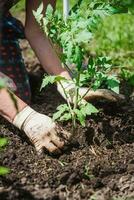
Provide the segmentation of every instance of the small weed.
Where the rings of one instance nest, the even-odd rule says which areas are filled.
[[[7,145],[8,141],[6,138],[0,138],[0,150],[1,152],[6,145]],[[11,171],[7,168],[2,166],[0,166],[0,175],[5,175],[9,173]]]
[[[127,81],[129,85],[134,86],[134,72],[132,72],[126,69],[122,68],[121,71],[120,76],[123,80]]]
[[[84,176],[85,178],[90,180],[94,178],[94,175],[92,174],[91,173],[88,165],[85,165],[84,170]]]
[[[61,160],[57,161],[59,162],[59,164],[63,167],[67,165],[67,163],[63,161],[59,161]]]

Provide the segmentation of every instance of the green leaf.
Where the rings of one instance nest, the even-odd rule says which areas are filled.
[[[54,113],[53,116],[53,121],[54,121],[60,118],[61,116],[64,112],[60,111],[58,111]]]
[[[10,171],[8,168],[0,166],[0,175],[5,175],[9,173]]]
[[[92,33],[88,31],[82,30],[84,31],[79,32],[75,37],[75,41],[78,43],[85,43],[89,42],[92,38]]]
[[[8,142],[7,138],[0,138],[0,148],[4,147]]]
[[[42,82],[40,90],[45,87],[49,84],[53,84],[55,81],[55,76],[45,76]]]
[[[80,87],[85,86],[89,86],[90,78],[90,76],[86,70],[85,73],[81,74],[80,77]]]
[[[68,111],[69,109],[67,104],[62,104],[58,106],[57,109],[57,110],[62,111]]]
[[[130,71],[125,69],[121,69],[121,74],[120,74],[122,79],[126,80],[131,86],[134,86],[134,73]]]
[[[85,115],[80,111],[82,110],[75,109],[75,112],[77,116],[77,120],[81,123],[82,126],[85,126]]]
[[[79,46],[76,46],[75,49],[74,61],[76,64],[76,68],[77,66],[78,71],[80,71],[82,66],[83,56],[81,49]]]
[[[63,80],[67,80],[63,77],[61,76],[46,76],[46,74],[42,82],[40,90],[41,92],[42,88],[46,87],[48,84],[55,84],[53,83],[59,82]]]
[[[72,57],[73,47],[73,46],[72,42],[68,42],[67,47],[67,56],[68,60]]]
[[[81,108],[81,112],[86,115],[89,115],[94,114],[99,112],[99,111],[96,107],[89,103],[88,103]]]
[[[129,84],[132,86],[134,86],[134,73],[133,76],[132,74],[128,80]]]
[[[97,80],[97,78],[94,82],[93,87],[92,86],[93,90],[94,90],[98,89],[101,85],[101,80]]]
[[[108,89],[110,89],[118,94],[119,94],[119,82],[120,84],[119,80],[118,80],[113,76],[109,76],[111,77],[108,77],[107,81]]]
[[[97,62],[98,65],[104,65],[109,64],[111,67],[110,63],[111,65],[111,58],[109,57],[98,57]]]
[[[65,113],[64,115],[60,117],[60,121],[67,121],[71,119],[72,118],[71,113]]]
[[[121,12],[121,10],[120,9],[116,7],[116,8],[109,5],[107,5],[106,8],[109,14],[117,14]]]
[[[76,1],[76,2],[72,8],[71,7],[70,13],[74,12],[72,13],[74,13],[78,10],[79,10],[81,4],[83,0],[80,0]]]
[[[68,111],[69,109],[67,104],[63,104],[57,107],[58,112],[57,110],[57,112],[53,114],[53,119],[54,121],[60,118],[64,112]]]
[[[42,20],[43,24],[43,29],[46,35],[48,36],[49,34],[49,30],[47,26],[48,26],[49,22],[47,18],[43,18]]]
[[[43,4],[42,2],[36,11],[33,11],[33,14],[37,22],[41,25],[41,20],[43,17],[42,10],[43,12]]]
[[[125,69],[121,69],[121,78],[127,81],[128,81],[128,80],[130,76],[130,72],[129,71]]]
[[[65,81],[69,81],[64,77],[60,76],[55,76],[55,82]]]
[[[94,67],[92,66],[94,66],[94,61],[93,57],[89,57],[88,62],[88,66]]]
[[[43,9],[43,3],[41,3],[36,12],[37,12],[38,15],[42,13]]]
[[[51,18],[53,15],[53,8],[50,4],[47,6],[46,13],[46,17]]]

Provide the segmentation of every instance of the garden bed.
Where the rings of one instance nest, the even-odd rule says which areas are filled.
[[[122,91],[126,96],[126,101],[122,103],[109,103],[105,101],[96,102],[95,104],[97,108],[101,109],[100,113],[95,116],[88,117],[86,121],[86,127],[82,128],[79,124],[77,133],[68,148],[58,157],[53,157],[45,153],[39,157],[35,151],[35,150],[27,140],[22,132],[21,132],[2,119],[1,120],[1,125],[0,135],[5,136],[9,138],[9,143],[4,151],[0,153],[0,165],[8,166],[11,170],[11,174],[1,177],[0,178],[0,200],[23,200],[54,200],[58,199],[62,200],[66,199],[71,200],[87,199],[96,200],[113,200],[118,199],[122,200],[127,199],[134,199],[134,105],[131,88],[130,88],[125,84],[122,85]],[[34,94],[32,103],[32,107],[39,112],[52,116],[58,105],[64,102],[54,86],[49,86],[40,93]],[[71,123],[70,122],[62,124],[66,130],[71,130]]]

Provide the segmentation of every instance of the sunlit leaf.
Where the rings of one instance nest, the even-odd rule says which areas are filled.
[[[99,111],[96,107],[89,103],[88,103],[84,106],[83,106],[81,110],[83,114],[86,113],[84,114],[89,115],[94,114],[99,112]]]
[[[7,138],[0,138],[0,148],[4,147],[8,142]]]
[[[8,168],[0,166],[0,175],[5,175],[11,172],[10,171]]]
[[[60,121],[67,121],[71,119],[72,118],[71,113],[65,113],[64,115],[60,117]]]
[[[77,120],[81,123],[82,126],[85,126],[85,115],[80,111],[82,110],[75,109],[75,112],[77,116]]]
[[[64,112],[68,111],[69,109],[67,105],[68,104],[61,104],[61,105],[57,107],[57,109],[58,111],[53,114],[53,119],[54,121],[58,119],[62,116]]]
[[[61,76],[46,76],[45,74],[45,77],[43,79],[40,90],[42,90],[43,87],[44,89],[47,85],[57,83],[55,82],[59,82],[63,80],[67,80],[63,77]]]
[[[47,7],[46,11],[46,15],[49,19],[50,18],[53,16],[53,7],[49,4]]]
[[[109,77],[108,77],[107,81],[108,89],[110,89],[118,94],[119,94],[119,82],[120,84],[119,80],[118,80],[113,76],[114,77],[111,76]]]
[[[43,4],[42,2],[36,11],[33,11],[33,14],[37,22],[41,25],[41,20],[43,17],[42,10],[43,12]]]

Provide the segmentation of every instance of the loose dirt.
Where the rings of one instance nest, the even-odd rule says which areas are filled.
[[[6,148],[0,154],[0,165],[10,167],[11,173],[0,178],[0,199],[3,200],[81,200],[79,199],[88,200],[134,200],[134,104],[132,92],[132,88],[128,87],[125,82],[122,86],[122,91],[126,96],[126,102],[110,103],[105,101],[95,102],[95,105],[100,109],[100,113],[97,115],[91,116],[87,119],[85,129],[78,125],[77,133],[69,146],[61,155],[54,157],[45,153],[42,155],[38,156],[34,148],[22,132],[18,130],[3,119],[0,119],[0,135],[4,137],[8,137],[9,143]],[[64,101],[57,92],[55,86],[49,86],[40,93],[37,88],[35,90],[35,82],[42,73],[39,69],[35,70],[38,75],[36,78],[31,77],[34,94],[33,93],[32,107],[39,112],[52,116],[55,111],[57,106]],[[27,68],[30,69],[34,66],[39,67],[38,63],[30,62],[27,61]],[[71,130],[71,122],[61,124],[68,130]]]

